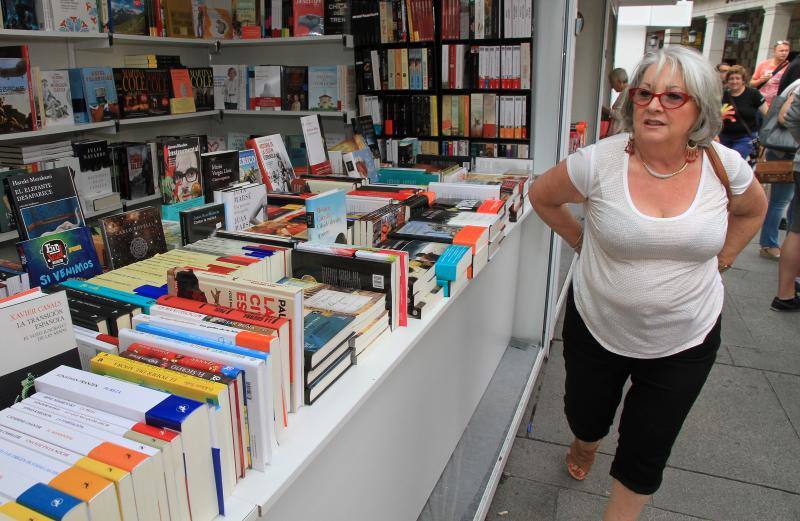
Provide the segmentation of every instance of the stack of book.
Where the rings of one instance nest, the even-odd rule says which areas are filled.
[[[437,282],[443,289],[444,297],[453,297],[463,290],[472,274],[472,249],[468,246],[456,245],[452,245],[447,247],[436,262],[435,267]]]

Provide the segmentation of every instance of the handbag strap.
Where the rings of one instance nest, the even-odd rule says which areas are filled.
[[[730,211],[732,196],[729,179],[726,171],[718,154],[711,143],[705,149],[707,156],[716,175],[725,190],[727,199],[727,210]]]
[[[771,73],[773,76],[783,68],[788,65],[788,60],[785,60],[775,68]]]
[[[737,105],[734,99],[734,97],[730,91],[726,91],[731,102],[734,108],[736,114],[740,116]],[[741,116],[739,120],[744,127],[748,135],[748,136],[752,136],[752,132],[747,124]]]

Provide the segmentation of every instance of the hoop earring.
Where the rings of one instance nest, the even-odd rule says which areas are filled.
[[[629,155],[633,155],[634,153],[634,147],[635,143],[634,138],[632,135],[629,138],[628,142],[624,150]]]
[[[689,163],[694,162],[697,158],[699,154],[699,147],[697,143],[690,140],[688,140],[685,156],[685,160]]]

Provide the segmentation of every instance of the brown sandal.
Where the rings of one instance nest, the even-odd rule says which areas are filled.
[[[573,452],[578,453],[582,452],[578,449],[574,440],[566,454],[566,465],[567,471],[572,478],[578,481],[583,481],[587,476],[594,462],[596,450],[591,452],[591,456],[584,459],[588,460],[578,464],[578,458],[573,457]]]

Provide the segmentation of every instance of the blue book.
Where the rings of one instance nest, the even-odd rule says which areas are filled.
[[[391,184],[406,184],[422,186],[426,186],[432,182],[441,182],[439,174],[427,172],[423,169],[407,168],[382,168],[378,171],[377,180],[378,183]]]
[[[247,149],[245,150],[239,150],[239,181],[244,182],[248,182],[259,183],[263,182],[255,150],[251,149]]]
[[[378,171],[371,148],[366,147],[343,155],[343,160],[348,177],[365,178],[369,179],[370,183],[378,183]]]
[[[112,67],[86,67],[80,69],[83,81],[83,90],[89,122],[98,122],[119,119],[120,115],[119,106],[113,75]]]
[[[315,368],[321,363],[338,347],[344,342],[348,341],[353,332],[351,325],[355,317],[351,315],[311,312],[304,317],[304,353],[306,370]]]
[[[85,279],[102,274],[102,267],[99,261],[89,229],[85,227],[78,227],[61,232],[40,237],[17,243],[17,247],[20,257],[29,275],[31,286],[45,287],[63,282],[69,278],[78,278]]]
[[[180,222],[180,212],[204,205],[205,204],[205,200],[203,196],[199,196],[184,201],[168,204],[162,204],[161,208],[162,220]]]
[[[227,352],[246,356],[266,361],[270,355],[267,353],[221,342],[208,337],[185,332],[181,332],[158,326],[146,323],[138,323],[135,328],[136,330],[166,338],[177,340],[212,348]]]
[[[462,260],[470,251],[470,247],[458,245],[451,245],[444,251],[435,264],[435,272],[437,279],[449,281],[454,281],[458,279],[458,275],[462,273],[470,265]]]
[[[340,110],[339,90],[338,67],[335,65],[327,65],[323,66],[308,66],[309,106],[309,110],[316,111],[336,111]]]
[[[87,281],[83,281],[75,279],[69,279],[60,283],[65,287],[127,303],[141,308],[144,313],[149,313],[150,306],[155,305],[156,301],[152,299],[99,285]]]
[[[65,519],[71,514],[73,510],[79,508],[84,502],[70,495],[42,483],[36,483],[26,490],[15,499],[17,503],[38,512],[51,519],[58,520]]]
[[[446,298],[450,296],[450,281],[442,279],[437,279],[437,285],[441,286],[442,288],[443,293],[443,297],[447,297]]]
[[[347,242],[347,214],[346,195],[344,191],[331,190],[305,200],[308,240],[310,242],[326,244],[336,243],[343,244]]]
[[[84,95],[83,84],[83,79],[81,69],[77,68],[70,68],[69,73],[70,92],[71,94],[73,111],[73,115],[75,123],[80,124],[89,122],[89,116]]]

